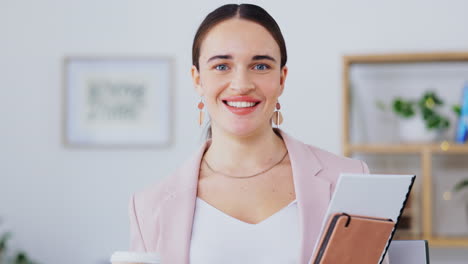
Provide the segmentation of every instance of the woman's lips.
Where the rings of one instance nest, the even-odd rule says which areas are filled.
[[[223,103],[229,111],[237,115],[246,115],[251,113],[254,112],[260,103],[261,102],[254,102],[256,103],[252,106],[244,107],[239,107],[228,105],[228,101],[223,100]],[[251,103],[252,102],[242,101],[230,101],[232,102],[236,102],[237,105],[241,105],[244,104],[244,105],[246,104],[241,102]]]

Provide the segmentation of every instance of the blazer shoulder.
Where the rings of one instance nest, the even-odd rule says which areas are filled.
[[[206,142],[200,149],[173,172],[160,181],[151,185],[140,191],[136,192],[133,196],[133,201],[136,212],[144,211],[153,215],[158,212],[162,205],[169,200],[177,197],[181,197],[188,189],[196,188],[198,173],[198,169],[201,157],[206,144]]]
[[[368,167],[366,163],[360,160],[342,156],[338,155],[317,147],[310,145],[306,145],[314,154],[322,166],[322,170],[319,175],[328,179],[335,183],[340,173],[369,173]]]
[[[135,210],[141,212],[142,210],[150,212],[156,212],[162,204],[171,197],[171,193],[168,188],[169,182],[169,178],[172,176],[168,176],[168,177],[141,190],[134,193],[133,196],[133,201]]]

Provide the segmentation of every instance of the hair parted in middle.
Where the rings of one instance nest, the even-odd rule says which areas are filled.
[[[265,10],[259,6],[251,4],[226,4],[216,9],[207,15],[200,25],[195,35],[192,47],[192,63],[199,71],[199,59],[201,46],[206,35],[216,25],[226,20],[233,18],[238,18],[248,20],[259,24],[265,28],[270,33],[277,43],[280,49],[281,59],[280,64],[281,68],[286,65],[287,57],[286,45],[280,29],[273,17]]]

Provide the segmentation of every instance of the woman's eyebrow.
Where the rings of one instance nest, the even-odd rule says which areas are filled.
[[[207,60],[207,63],[216,59],[232,59],[232,56],[230,55],[216,55],[212,57]]]
[[[252,59],[253,60],[270,60],[274,62],[276,62],[276,61],[273,57],[266,55],[255,55],[257,56],[253,56]]]
[[[256,61],[257,60],[269,60],[275,62],[277,61],[272,57],[268,55],[256,55],[252,57],[252,60]],[[230,55],[217,55],[210,57],[207,61],[207,63],[214,60],[219,59],[232,59],[234,58]]]

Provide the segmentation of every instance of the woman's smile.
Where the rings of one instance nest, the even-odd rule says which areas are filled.
[[[228,110],[234,114],[239,115],[246,115],[251,113],[255,111],[260,103],[262,101],[249,96],[230,96],[232,97],[223,98],[222,100],[223,104]]]

